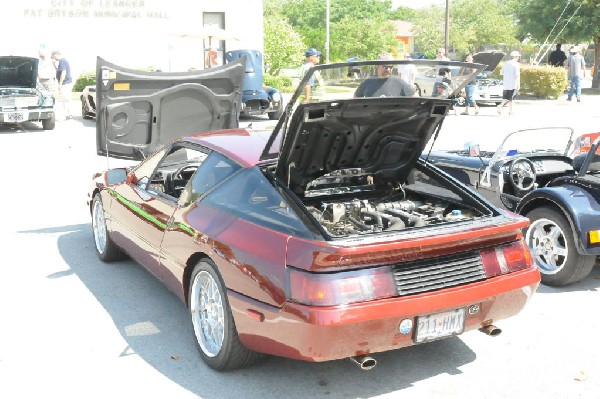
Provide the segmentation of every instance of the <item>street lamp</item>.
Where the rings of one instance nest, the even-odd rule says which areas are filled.
[[[326,0],[326,41],[325,46],[326,62],[328,65],[330,58],[330,51],[329,47],[330,39],[330,0]]]

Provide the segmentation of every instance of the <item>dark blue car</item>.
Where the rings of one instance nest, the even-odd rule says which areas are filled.
[[[469,145],[465,150],[453,151],[435,151],[423,155],[431,163],[439,167],[478,192],[494,204],[528,217],[532,222],[524,235],[542,275],[542,283],[553,286],[561,286],[579,281],[589,274],[600,255],[600,138],[596,139],[589,152],[574,156],[572,144],[574,140],[572,128],[557,128],[525,129],[510,133],[495,152],[480,151],[477,145]]]
[[[274,87],[263,87],[263,57],[261,52],[257,50],[236,50],[229,51],[224,55],[228,63],[236,60],[246,55],[246,67],[243,88],[241,115],[248,116],[258,116],[268,114],[269,119],[275,120],[280,118],[283,113],[283,98],[281,92]]]

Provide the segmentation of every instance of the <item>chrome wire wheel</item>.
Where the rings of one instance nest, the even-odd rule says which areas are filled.
[[[196,274],[192,282],[190,300],[190,309],[192,322],[196,337],[202,351],[207,357],[214,357],[218,355],[222,348],[225,334],[223,297],[218,285],[212,275],[203,270]]]
[[[561,228],[553,221],[545,218],[541,218],[532,222],[526,234],[526,241],[532,252],[541,273],[544,274],[556,274],[564,267],[569,255],[569,249],[565,235]]]
[[[92,226],[95,244],[97,250],[99,254],[103,254],[106,252],[107,240],[107,232],[106,223],[103,206],[101,200],[95,200],[93,204],[92,217]]]

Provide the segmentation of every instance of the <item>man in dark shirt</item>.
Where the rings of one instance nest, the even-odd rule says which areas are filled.
[[[394,65],[377,65],[377,76],[370,77],[361,82],[355,92],[355,97],[387,97],[410,96],[415,95],[415,89],[409,84],[398,76],[391,75],[394,69]],[[378,60],[393,60],[391,54],[387,53],[383,53],[379,55]]]
[[[561,50],[561,45],[560,43],[556,45],[556,50],[552,51],[547,62],[551,65],[555,67],[563,67],[564,63],[567,58],[565,52]]]
[[[73,82],[71,74],[70,64],[62,55],[60,51],[52,51],[52,59],[58,63],[56,70],[56,78],[58,85],[58,98],[63,104],[65,119],[72,119],[72,115],[70,105],[72,94]]]

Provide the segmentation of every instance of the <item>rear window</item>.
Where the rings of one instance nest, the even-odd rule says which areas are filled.
[[[307,217],[289,200],[266,178],[258,168],[251,168],[235,176],[207,196],[202,203],[232,214],[239,218],[246,220],[261,226],[287,234],[308,238],[315,238],[307,227],[303,219]]]

